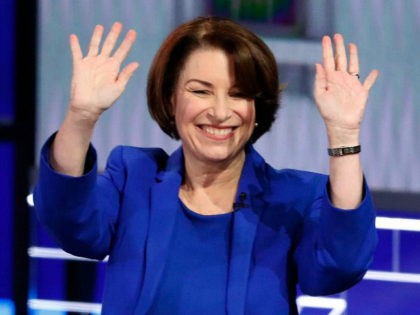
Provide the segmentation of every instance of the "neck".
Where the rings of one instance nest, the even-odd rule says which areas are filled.
[[[221,162],[212,163],[197,161],[192,162],[190,159],[185,158],[185,168],[184,181],[183,185],[192,190],[200,188],[206,188],[218,186],[224,186],[237,185],[243,166],[245,159],[245,153],[243,150],[236,159],[226,162],[225,161]]]
[[[180,194],[181,199],[191,210],[205,214],[211,214],[224,213],[232,211],[232,207],[235,199],[239,180],[245,160],[245,152],[243,151],[236,159],[228,163],[216,163],[212,164],[206,163],[193,163],[189,160],[185,158],[185,168],[184,181],[181,187]]]

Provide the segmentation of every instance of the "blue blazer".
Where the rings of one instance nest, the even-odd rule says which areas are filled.
[[[241,204],[234,213],[230,263],[228,273],[227,314],[298,314],[295,302],[297,283],[303,293],[314,295],[325,295],[340,292],[352,286],[362,278],[371,262],[376,244],[375,217],[374,209],[368,189],[365,184],[364,199],[358,208],[350,211],[335,208],[330,203],[327,190],[328,176],[295,170],[276,170],[268,165],[251,145],[246,150],[246,159],[239,182],[237,200]],[[72,177],[56,173],[48,164],[48,154],[51,138],[42,149],[39,177],[34,193],[35,207],[39,218],[63,249],[75,255],[98,259],[109,255],[103,300],[102,314],[146,314],[152,303],[164,270],[178,205],[178,194],[183,175],[183,156],[181,147],[169,157],[162,149],[149,149],[119,146],[112,151],[103,174],[97,176],[96,151],[90,146],[86,163],[86,174],[80,177]]]

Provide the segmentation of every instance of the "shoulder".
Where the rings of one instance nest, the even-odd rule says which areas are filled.
[[[276,169],[267,164],[267,176],[271,184],[275,186],[288,184],[287,185],[303,187],[312,187],[320,185],[325,185],[328,180],[328,176],[324,174],[301,170],[291,169]]]
[[[266,191],[266,195],[272,194],[276,196],[281,196],[286,195],[298,197],[302,197],[306,195],[323,194],[328,181],[328,176],[324,174],[301,170],[285,168],[286,169],[277,169],[273,167],[251,146],[247,148],[247,155],[252,162],[255,170],[254,174],[261,179]]]
[[[127,167],[134,166],[138,166],[149,167],[154,166],[158,168],[164,167],[168,158],[168,154],[164,150],[160,148],[146,148],[130,146],[117,146],[112,150],[107,162],[107,166],[114,163],[118,163],[122,164]]]
[[[268,193],[266,193],[266,198],[272,203],[294,208],[305,209],[311,205],[316,200],[320,200],[326,194],[328,179],[327,175],[312,172],[293,169],[283,169],[277,170],[268,165],[267,166],[266,177],[268,180]]]
[[[165,151],[159,148],[144,148],[128,146],[117,146],[110,152],[102,178],[111,180],[121,190],[129,182],[137,185],[139,180],[143,182],[153,181],[157,173],[166,167],[168,156]]]

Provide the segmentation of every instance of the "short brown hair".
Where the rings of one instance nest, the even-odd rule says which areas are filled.
[[[255,142],[259,137],[270,129],[279,106],[279,96],[280,92],[277,65],[273,54],[264,42],[252,32],[237,23],[227,19],[214,17],[199,17],[181,25],[172,32],[162,44],[155,57],[149,72],[147,90],[148,107],[152,118],[156,120],[162,130],[172,138],[179,139],[172,112],[171,99],[175,90],[180,73],[189,55],[198,48],[207,47],[222,49],[233,60],[236,85],[244,96],[255,100],[255,105],[257,126],[251,136],[251,142]]]

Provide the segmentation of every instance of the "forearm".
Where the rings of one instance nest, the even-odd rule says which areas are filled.
[[[361,201],[363,196],[363,171],[360,157],[360,153],[356,154],[353,154],[335,157],[330,157],[330,195],[332,204],[337,208],[346,209],[352,209],[357,208]],[[330,148],[349,147],[359,145],[359,131],[344,133],[342,131],[339,133],[329,130],[328,133],[329,144]]]
[[[354,209],[359,205],[362,199],[363,191],[363,174],[359,154],[357,154],[339,157],[330,157],[330,190],[331,202],[335,207],[343,209]]]
[[[119,209],[114,205],[119,202],[118,191],[111,185],[106,186],[107,181],[102,180],[97,175],[96,151],[92,146],[88,149],[87,159],[91,162],[89,169],[85,170],[84,176],[74,177],[59,173],[53,170],[49,162],[52,142],[55,140],[55,136],[47,141],[41,151],[38,180],[34,189],[34,201],[37,217],[42,225],[46,228],[60,247],[74,255],[97,259],[101,259],[107,254],[111,237],[111,227],[115,215],[108,215],[114,208]],[[106,201],[103,203],[104,195]],[[99,181],[103,185],[98,185]]]
[[[377,237],[375,229],[375,212],[368,186],[364,186],[364,197],[357,207],[351,211],[338,209],[332,205],[328,196],[324,195],[321,202],[314,202],[310,217],[306,218],[301,240],[296,250],[295,257],[297,262],[301,289],[307,294],[318,295],[332,294],[347,289],[358,281],[371,264],[377,241]],[[315,214],[319,211],[319,217]]]
[[[79,176],[83,175],[84,171],[86,156],[93,133],[96,120],[69,109],[62,125],[56,135],[50,151],[49,161],[51,166],[58,172],[72,176]]]

